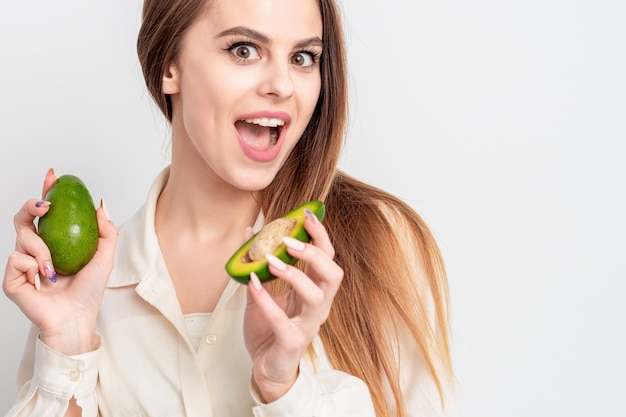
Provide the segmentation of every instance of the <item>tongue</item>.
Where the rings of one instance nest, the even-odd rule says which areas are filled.
[[[259,151],[264,151],[270,148],[271,145],[270,128],[249,123],[243,121],[239,121],[234,124],[244,142],[253,149]]]

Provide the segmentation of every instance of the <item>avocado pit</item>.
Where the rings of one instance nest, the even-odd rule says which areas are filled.
[[[280,246],[284,237],[291,235],[297,223],[296,219],[282,218],[278,218],[267,224],[261,229],[252,242],[248,251],[242,260],[245,263],[253,262],[263,259],[266,254],[275,252]]]

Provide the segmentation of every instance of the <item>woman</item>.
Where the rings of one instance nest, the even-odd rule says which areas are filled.
[[[8,260],[3,289],[33,323],[18,378],[23,387],[9,415],[292,416],[410,416],[451,414],[446,278],[436,243],[421,219],[406,205],[386,193],[356,181],[336,169],[347,116],[345,54],[338,12],[333,0],[169,0],[146,0],[137,49],[148,89],[172,127],[172,162],[155,181],[144,206],[117,232],[102,207],[98,211],[100,238],[97,254],[85,268],[72,277],[56,277],[48,249],[38,237],[32,220],[48,211],[47,202],[31,200],[16,214],[17,248]],[[312,215],[304,224],[313,241],[307,245],[286,239],[289,252],[301,262],[294,268],[269,255],[270,269],[279,279],[263,286],[253,274],[250,286],[240,285],[226,275],[223,264],[253,231],[296,206],[313,198],[325,201],[327,214],[323,225]],[[51,170],[44,180],[44,193],[57,178]]]

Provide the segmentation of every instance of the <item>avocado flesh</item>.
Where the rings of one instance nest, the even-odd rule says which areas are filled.
[[[91,195],[81,179],[72,175],[63,175],[58,178],[44,198],[51,203],[48,212],[38,220],[38,234],[49,248],[52,258],[52,262],[57,273],[63,275],[73,275],[85,266],[92,258],[97,250],[99,234],[96,215],[96,210]]]
[[[232,278],[244,284],[248,284],[251,271],[255,272],[262,282],[269,281],[277,277],[270,273],[268,266],[268,262],[265,258],[255,261],[251,261],[248,255],[251,246],[256,238],[264,230],[262,229],[239,248],[232,256],[226,264],[225,269]],[[306,243],[310,242],[310,237],[304,227],[304,221],[306,216],[305,211],[307,209],[314,213],[321,222],[325,214],[325,209],[324,204],[320,201],[314,200],[301,205],[282,216],[284,218],[295,220],[295,224],[288,236]],[[288,254],[286,246],[282,243],[272,254],[288,264],[293,265],[297,260]]]
[[[251,262],[263,259],[267,253],[274,253],[283,243],[282,239],[292,233],[297,223],[298,222],[294,219],[282,217],[274,220],[263,227],[253,240],[251,244],[248,248],[247,255],[243,259],[244,262]]]

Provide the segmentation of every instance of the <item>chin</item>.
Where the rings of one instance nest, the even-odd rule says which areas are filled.
[[[268,187],[275,179],[284,162],[282,163],[260,164],[255,164],[255,166],[241,167],[240,170],[233,172],[233,180],[232,184],[243,190],[252,191],[259,191]]]
[[[266,188],[271,184],[275,177],[275,174],[274,176],[263,178],[258,177],[252,178],[248,178],[240,179],[233,184],[238,188],[242,190],[249,191],[253,192],[260,191]]]

